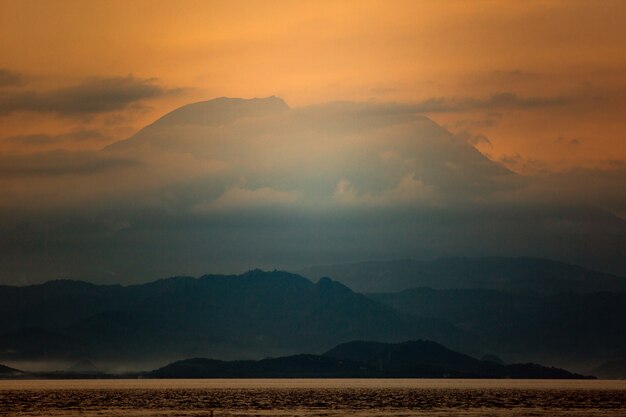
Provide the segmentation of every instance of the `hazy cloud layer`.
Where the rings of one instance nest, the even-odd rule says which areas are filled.
[[[52,145],[61,144],[67,142],[100,141],[107,141],[112,139],[99,130],[87,129],[77,129],[72,131],[55,135],[51,135],[43,133],[24,135],[18,135],[12,136],[2,139],[4,142],[28,147],[31,146]]]
[[[99,152],[84,152],[53,151],[49,152],[21,155],[0,155],[0,178],[11,177],[38,176],[42,177],[46,179],[53,176],[72,174],[91,174],[121,167],[125,167],[137,163],[133,159],[110,156]],[[68,195],[72,193],[72,190],[67,190]]]
[[[127,77],[93,78],[76,85],[46,91],[24,90],[6,92],[0,99],[0,114],[23,111],[30,112],[52,113],[62,116],[72,117],[103,113],[124,109],[143,100],[156,98],[178,92],[180,90],[170,90],[158,85],[155,79],[142,79],[129,76]]]
[[[0,68],[0,87],[12,87],[22,85],[24,81],[23,76],[19,73],[11,71],[7,69]]]
[[[484,99],[468,97],[464,98],[433,98],[425,100],[415,105],[415,110],[419,112],[429,113],[446,112],[463,112],[477,110],[492,110],[513,109],[517,108],[522,109],[533,109],[549,107],[562,106],[571,103],[572,99],[564,97],[521,97],[514,93],[508,92],[496,93]]]
[[[415,105],[341,102],[289,109],[281,99],[273,98],[246,100],[224,98],[190,105],[168,114],[128,139],[96,152],[58,152],[0,156],[0,281],[29,282],[55,278],[84,278],[125,283],[172,275],[214,272],[238,272],[250,268],[296,268],[312,264],[378,259],[417,258],[458,255],[545,256],[621,273],[626,271],[622,249],[626,243],[626,197],[620,184],[626,183],[626,169],[617,165],[611,170],[580,170],[522,177],[483,155],[470,143],[488,145],[487,138],[456,136],[417,112]],[[508,165],[541,164],[513,153],[501,162]],[[526,105],[541,105],[531,100]]]

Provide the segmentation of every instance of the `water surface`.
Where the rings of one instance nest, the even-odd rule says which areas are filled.
[[[215,416],[368,416],[492,416],[497,417],[576,416],[626,416],[626,381],[542,380],[374,379],[223,379],[197,380],[36,380],[0,381],[0,415],[23,416],[143,416],[209,416],[212,410]]]

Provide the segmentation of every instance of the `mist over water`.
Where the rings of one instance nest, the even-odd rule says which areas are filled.
[[[215,416],[476,416],[520,417],[533,416],[622,416],[626,414],[626,381],[523,380],[507,381],[500,380],[408,379],[387,380],[373,379],[304,379],[232,380],[78,380],[0,381],[0,415],[23,416],[182,416],[209,416],[212,409]]]

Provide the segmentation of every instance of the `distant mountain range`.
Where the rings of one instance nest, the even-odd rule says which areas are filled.
[[[385,262],[370,262],[312,267],[299,272],[312,279],[328,276],[366,294],[370,298],[397,310],[418,317],[428,317],[442,320],[475,336],[475,344],[508,359],[519,361],[537,360],[588,372],[594,364],[601,364],[608,360],[617,364],[625,358],[626,332],[626,278],[555,261],[533,258],[452,258],[429,261],[404,260]],[[593,369],[597,374],[626,376],[626,372],[607,372],[608,365],[604,364]]]
[[[0,361],[64,360],[72,362],[84,356],[112,362],[138,363],[142,361],[155,363],[193,356],[210,356],[228,359],[255,358],[305,352],[321,352],[338,343],[356,339],[398,341],[413,338],[427,338],[457,346],[471,342],[471,336],[442,320],[414,317],[397,311],[353,291],[341,284],[325,279],[315,284],[300,276],[284,272],[264,272],[256,270],[237,276],[205,276],[197,279],[186,277],[172,278],[135,286],[104,286],[72,281],[58,281],[26,287],[0,287]]]
[[[320,354],[339,344],[354,340],[366,340],[389,343],[425,338],[476,357],[495,355],[507,362],[540,362],[584,373],[593,370],[594,374],[626,377],[623,373],[612,370],[610,363],[619,363],[626,355],[626,292],[620,291],[622,278],[549,261],[520,259],[489,258],[474,260],[459,260],[448,270],[456,270],[461,262],[477,265],[502,265],[499,276],[494,270],[480,279],[478,266],[468,275],[470,284],[485,287],[448,289],[412,288],[400,291],[360,294],[334,280],[323,278],[316,283],[296,274],[278,271],[268,272],[256,270],[240,275],[207,275],[200,278],[176,277],[139,285],[98,285],[77,281],[56,281],[24,287],[0,286],[0,363],[20,369],[62,369],[91,360],[104,372],[136,371],[155,368],[182,358],[208,357],[226,361],[281,357],[297,354]],[[442,279],[439,288],[454,285],[455,281]],[[592,292],[591,282],[598,279],[598,291]],[[443,260],[432,264],[444,269]],[[506,289],[492,289],[498,282]],[[531,265],[523,275],[523,264]]]
[[[394,344],[375,342],[355,341],[340,345],[321,355],[302,354],[285,357],[265,359],[258,361],[223,361],[201,358],[178,361],[147,374],[147,376],[161,378],[279,378],[360,377],[409,378],[422,377],[443,378],[447,377],[464,378],[529,378],[578,379],[586,377],[556,368],[550,368],[530,363],[526,364],[504,365],[488,361],[482,361],[454,351],[434,342],[420,340]]]
[[[368,293],[377,292],[394,292],[412,288],[427,287],[435,289],[489,289],[515,293],[539,295],[573,292],[584,293],[607,291],[626,291],[626,278],[591,270],[578,266],[545,259],[521,257],[517,258],[495,257],[469,258],[454,257],[429,261],[405,260],[351,263],[310,267],[297,271],[300,275],[316,280],[322,277],[328,277],[340,282],[358,292]]]
[[[587,379],[592,377],[575,374],[559,368],[547,367],[532,363],[507,365],[485,360],[478,360],[467,355],[453,351],[435,342],[419,340],[393,344],[376,342],[355,341],[342,344],[321,355],[301,354],[258,360],[247,360],[227,361],[203,358],[196,358],[177,361],[152,371],[117,374],[100,372],[91,361],[82,360],[68,369],[49,372],[34,372],[28,373],[0,365],[0,378],[50,378],[54,379],[81,378],[294,378],[513,378],[544,379]]]
[[[534,360],[585,370],[585,363],[591,363],[613,357],[626,346],[626,292],[566,293],[533,296],[507,293],[493,290],[471,289],[434,290],[429,288],[408,289],[397,293],[369,294],[371,298],[402,312],[419,317],[428,317],[440,319],[472,334],[493,352],[505,358],[514,358],[518,360]]]
[[[0,379],[4,378],[8,378],[21,377],[21,376],[25,375],[25,373],[19,370],[9,367],[0,364]]]

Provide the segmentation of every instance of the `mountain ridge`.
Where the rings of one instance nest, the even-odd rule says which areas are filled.
[[[336,346],[322,355],[301,354],[276,358],[268,358],[256,361],[222,361],[204,358],[196,358],[177,361],[148,373],[147,376],[161,378],[366,378],[443,378],[447,377],[466,378],[542,378],[589,379],[590,377],[571,373],[562,369],[542,366],[535,363],[503,365],[492,362],[478,360],[431,341],[420,340],[400,342],[396,344],[360,341],[354,341]],[[372,353],[372,346],[378,347],[380,351]]]
[[[299,353],[317,354],[343,342],[360,339],[393,342],[411,339],[429,339],[477,357],[494,354],[507,362],[537,361],[582,372],[620,355],[626,340],[625,292],[561,292],[554,294],[523,293],[481,289],[460,289],[440,290],[428,288],[411,289],[396,293],[359,293],[325,276],[315,283],[305,277],[285,271],[266,272],[257,269],[238,275],[204,275],[196,278],[179,276],[133,285],[101,285],[69,280],[63,280],[22,287],[0,287],[0,361],[21,369],[21,364],[36,361],[63,361],[68,367],[79,360],[88,359],[105,364],[121,364],[145,370],[154,364],[183,357],[212,357],[218,359],[255,359]]]
[[[472,340],[464,332],[440,320],[413,318],[330,280],[315,282],[289,272],[253,270],[240,275],[205,275],[199,278],[181,277],[160,280],[141,285],[119,286],[84,285],[70,281],[40,286],[0,288],[0,346],[6,347],[0,354],[0,360],[29,360],[38,359],[33,346],[45,347],[50,339],[68,342],[65,353],[62,349],[55,351],[56,358],[74,362],[79,352],[91,359],[125,362],[144,360],[161,361],[182,356],[210,355],[225,358],[254,358],[300,352],[319,352],[339,342],[359,338],[370,338],[393,341],[411,337],[428,337],[455,345]],[[45,329],[40,332],[28,332],[20,339],[11,335],[27,327]]]
[[[564,291],[584,292],[609,291],[626,291],[626,277],[606,273],[568,263],[543,258],[523,257],[454,257],[442,258],[431,261],[421,261],[409,258],[389,261],[372,261],[314,266],[298,270],[297,273],[315,280],[325,275],[345,284],[356,291],[367,293],[394,292],[412,288],[427,287],[435,289],[465,289],[476,288],[489,289],[519,293],[533,293],[546,294]]]
[[[128,150],[138,145],[148,143],[154,146],[158,141],[150,137],[161,129],[170,129],[188,126],[209,127],[218,127],[232,123],[240,119],[269,116],[289,110],[289,106],[281,98],[274,96],[269,97],[245,99],[241,98],[222,97],[186,104],[167,113],[129,137],[106,146],[103,150],[117,152]],[[156,133],[157,139],[160,139],[160,135]]]

